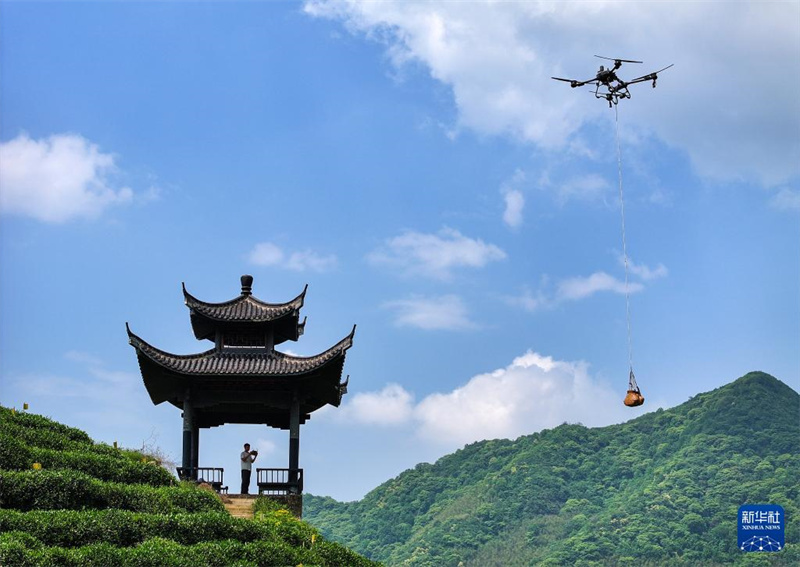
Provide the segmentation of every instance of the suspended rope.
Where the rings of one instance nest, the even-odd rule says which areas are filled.
[[[618,106],[614,104],[615,116],[615,124],[616,144],[618,163],[619,195],[621,215],[621,220],[623,255],[625,279],[626,321],[629,364],[629,381],[627,394],[624,403],[628,406],[633,407],[644,404],[644,397],[642,396],[634,375],[633,366],[632,340],[630,306],[629,279],[629,266],[626,242],[625,219],[623,185],[621,153],[619,137]]]

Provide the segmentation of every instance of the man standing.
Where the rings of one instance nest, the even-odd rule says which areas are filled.
[[[241,454],[241,494],[249,494],[249,488],[251,476],[251,466],[257,457],[258,453],[256,450],[250,451],[250,443],[244,443],[244,450]]]

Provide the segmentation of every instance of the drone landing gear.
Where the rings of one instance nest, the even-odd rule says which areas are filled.
[[[596,98],[601,99],[608,100],[609,108],[613,108],[613,106],[617,104],[619,99],[619,95],[612,93],[608,93],[602,94],[597,92],[593,94],[595,94]]]

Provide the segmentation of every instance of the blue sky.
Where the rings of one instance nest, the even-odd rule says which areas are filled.
[[[30,409],[85,429],[96,439],[136,447],[152,443],[177,460],[180,450],[181,413],[170,405],[151,405],[123,324],[158,348],[185,355],[209,348],[193,339],[180,285],[207,302],[236,297],[241,273],[254,275],[254,295],[268,302],[289,301],[308,283],[306,334],[288,350],[305,356],[323,351],[359,325],[344,371],[352,377],[342,408],[321,410],[301,429],[301,459],[309,492],[353,500],[403,470],[480,439],[518,436],[568,421],[602,426],[675,404],[757,369],[800,388],[800,7],[797,3],[209,2],[5,2],[0,31],[0,404]],[[634,368],[647,402],[635,411],[624,407],[628,360],[614,112],[587,92],[549,79],[551,75],[589,79],[601,62],[593,54],[645,60],[618,71],[627,80],[673,63],[654,89],[644,83],[619,105]],[[201,466],[225,466],[231,487],[236,485],[238,451],[245,440],[261,448],[260,466],[286,466],[288,433],[254,426],[226,426],[201,433]]]

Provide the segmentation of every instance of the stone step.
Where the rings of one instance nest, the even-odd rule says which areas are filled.
[[[231,515],[235,517],[252,519],[254,516],[252,507],[256,498],[256,495],[222,495],[221,498],[226,509]]]

